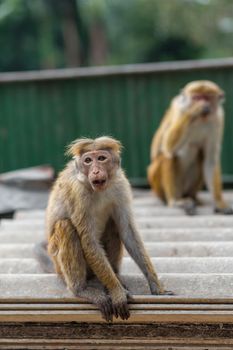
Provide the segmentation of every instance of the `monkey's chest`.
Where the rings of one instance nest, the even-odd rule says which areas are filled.
[[[204,125],[196,124],[198,125],[193,125],[191,132],[183,144],[180,148],[177,153],[177,155],[183,165],[183,167],[188,167],[195,162],[201,150],[203,150],[204,146],[205,146],[206,140],[209,136],[209,125]]]
[[[97,238],[99,239],[101,238],[106,226],[107,222],[110,217],[112,212],[112,208],[111,204],[107,204],[100,202],[97,201],[90,209],[90,212],[93,224],[94,231]]]

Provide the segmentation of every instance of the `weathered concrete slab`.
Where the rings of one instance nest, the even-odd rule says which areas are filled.
[[[44,189],[48,190],[51,186],[54,179],[54,170],[51,166],[47,165],[39,166],[21,169],[0,174],[0,183],[8,186],[21,188],[25,189],[44,190]]]
[[[202,274],[215,273],[219,274],[223,273],[233,273],[233,258],[217,257],[180,257],[176,258],[162,257],[158,258],[152,257],[152,261],[157,273],[179,273]],[[121,269],[121,273],[126,275],[129,274],[136,274],[140,273],[140,270],[134,261],[129,257],[124,257]],[[1,270],[1,262],[0,264],[0,272]]]
[[[151,257],[233,257],[233,242],[195,242],[189,241],[191,242],[145,242],[146,249]],[[7,258],[30,258],[34,257],[34,244],[30,244],[19,243],[15,244],[11,243],[12,244],[0,244],[0,256],[2,259]]]
[[[16,244],[10,243],[12,244],[0,244],[0,255],[1,259],[8,258],[6,259],[13,258],[34,258],[34,244]]]
[[[233,241],[233,230],[230,228],[212,228],[208,229],[198,228],[177,228],[168,228],[166,229],[141,229],[140,234],[144,242],[173,242],[204,241]],[[0,242],[5,244],[6,243],[36,243],[41,241],[45,239],[45,229],[35,229],[31,230],[25,229],[18,229],[16,228],[12,229],[7,227],[3,229],[0,228]]]
[[[140,216],[136,217],[136,220],[140,229],[152,228],[156,229],[169,228],[202,228],[206,229],[214,227],[219,228],[233,228],[233,216],[224,216],[216,215],[214,216],[196,216],[192,217],[186,216],[172,217],[148,217]],[[41,219],[9,220],[5,219],[1,221],[0,228],[1,231],[6,228],[19,230],[23,229],[25,230],[40,229],[44,229],[44,223]]]
[[[39,208],[43,209],[47,206],[48,194],[48,190],[26,190],[14,187],[8,187],[10,186],[0,184],[0,212],[13,211],[21,209],[28,209]]]
[[[27,259],[23,258],[17,258],[1,259],[0,257],[0,274],[43,274],[44,272],[39,263],[36,259],[30,258]]]
[[[191,228],[187,227],[188,228],[168,228],[156,229],[152,228],[148,229],[140,229],[141,236],[145,242],[147,241],[161,242],[165,241],[169,242],[196,241],[200,242],[201,241],[233,241],[233,232],[232,228],[194,228],[196,227]]]
[[[193,228],[191,227],[199,228],[203,228],[205,229],[213,227],[228,227],[233,228],[233,216],[224,216],[216,215],[214,216],[195,216],[165,217],[138,217],[137,220],[138,226],[141,228],[188,228],[186,227]]]
[[[17,210],[19,211],[15,212],[14,219],[18,219],[16,220],[23,219],[39,219],[44,220],[45,214],[45,210],[35,209],[37,210]]]
[[[145,246],[150,256],[155,257],[205,257],[233,257],[233,242],[166,242],[156,243],[152,242],[150,243],[146,242]]]
[[[37,243],[45,239],[45,234],[44,230],[26,230],[18,231],[16,230],[12,232],[12,231],[3,230],[2,232],[0,229],[0,242],[1,242],[0,246],[1,248],[1,244],[24,244]]]
[[[158,273],[177,273],[204,274],[215,273],[219,274],[223,273],[233,273],[233,258],[217,257],[213,258],[209,257],[209,258],[204,257],[199,258],[183,257],[173,258],[164,257],[160,258],[153,258],[151,259],[155,268]],[[23,258],[19,259],[15,258],[5,259],[0,258],[0,274],[44,274],[44,272],[38,261],[36,259],[28,258]],[[132,274],[141,274],[140,270],[132,259],[128,257],[124,257],[122,263],[121,269],[121,273],[125,275]]]
[[[201,298],[205,299],[226,297],[233,298],[233,274],[204,274],[200,275],[194,274],[160,274],[159,276],[164,285],[167,290],[171,290],[175,293],[175,297],[182,296],[189,298]],[[0,275],[0,298],[20,299],[21,298],[48,299],[72,298],[73,296],[70,291],[68,291],[63,282],[55,275],[31,275]],[[144,277],[137,275],[130,275],[123,278],[124,282],[132,293],[140,295],[145,294],[150,294],[147,283]]]

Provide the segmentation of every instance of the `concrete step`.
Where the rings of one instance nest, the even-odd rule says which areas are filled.
[[[203,228],[205,229],[214,227],[217,228],[233,228],[233,216],[228,216],[218,215],[212,216],[208,215],[206,216],[193,216],[191,217],[187,216],[171,217],[173,216],[157,217],[151,217],[138,216],[136,220],[140,229],[151,228],[159,229],[164,228]],[[1,221],[0,228],[1,231],[8,230],[40,230],[44,229],[44,222],[40,219],[11,220],[5,219]]]
[[[0,244],[0,255],[1,259],[5,259],[18,258],[20,259],[25,258],[34,258],[34,244],[16,244],[12,243],[10,244]]]
[[[233,273],[233,257],[213,257],[170,257],[163,257],[157,258],[153,257],[151,259],[155,268],[158,273],[177,273],[204,274],[215,273],[219,274],[223,273]],[[124,257],[121,269],[121,274],[135,274],[140,273],[140,270],[134,261],[129,257]],[[1,270],[1,259],[0,262],[0,273],[2,273]]]
[[[143,205],[145,206],[134,206],[133,210],[134,214],[136,217],[140,216],[149,217],[170,216],[184,216],[184,210],[180,208],[171,208],[164,206],[165,207],[159,206],[157,207],[153,206],[149,206]],[[209,206],[206,206],[202,207],[198,207],[197,210],[196,215],[200,216],[209,216],[216,215],[214,212],[213,207]]]
[[[147,216],[145,217],[152,216],[180,216],[184,215],[184,210],[183,210],[179,208],[168,208],[170,207],[155,205],[157,206],[143,205],[145,206],[134,205],[133,207],[133,211],[136,216],[140,215],[141,216]],[[14,218],[18,220],[31,219],[39,219],[44,220],[45,216],[45,211],[41,211],[35,210],[37,211],[25,211],[17,212],[14,217]],[[197,207],[197,215],[214,215],[213,207],[209,205],[201,207]]]
[[[214,215],[216,216],[191,216],[169,217],[138,217],[137,220],[138,225],[141,229],[146,228],[203,228],[205,229],[214,227],[225,228],[230,227],[228,228],[233,228],[233,216]]]
[[[43,274],[44,272],[39,263],[36,259],[32,258],[9,258],[4,259],[0,258],[0,274]]]
[[[184,241],[233,241],[233,232],[232,228],[206,228],[208,229],[200,228],[169,228],[155,229],[149,228],[151,229],[140,229],[140,234],[144,242],[160,242],[169,241],[173,242]],[[45,234],[44,229],[27,230],[21,229],[10,229],[6,228],[2,230],[0,228],[0,244],[13,243],[13,244],[20,243],[36,243],[41,241],[45,239]]]
[[[7,230],[1,231],[0,229],[0,246],[3,244],[24,244],[37,243],[45,239],[45,234],[44,230],[35,230],[28,231],[30,230],[24,230],[20,231],[20,230],[9,231],[9,233]]]
[[[69,299],[73,297],[72,293],[67,289],[63,282],[58,276],[53,274],[49,275],[32,274],[6,275],[0,274],[0,298],[4,300],[29,299],[48,299],[56,301],[56,299]],[[201,298],[205,299],[218,298],[231,298],[233,301],[233,274],[160,274],[159,276],[164,285],[167,290],[171,290],[175,293],[174,297]],[[136,295],[150,294],[147,283],[144,277],[140,275],[130,275],[122,278],[124,282],[131,292]]]
[[[232,228],[194,228],[196,227],[191,228],[187,227],[188,228],[160,228],[162,229],[152,228],[147,229],[145,228],[140,230],[141,237],[143,238],[144,242],[148,241],[149,242],[161,242],[166,241],[175,242],[182,241],[186,242],[191,241],[233,241],[233,232]]]
[[[152,258],[153,265],[158,273],[188,273],[192,274],[227,273],[233,273],[233,258],[218,257],[214,258],[206,257],[208,258],[193,258],[187,257],[171,258],[164,257],[160,258]],[[44,274],[44,272],[38,261],[36,259],[28,258],[29,259],[23,258],[13,258],[9,259],[0,259],[0,274]],[[126,275],[131,274],[137,274],[141,272],[133,260],[129,257],[124,257],[121,268],[121,273]]]
[[[45,214],[45,210],[18,210],[14,215],[14,219],[18,220],[29,219],[40,219],[44,220]]]
[[[215,257],[233,257],[233,242],[215,242],[175,242],[153,243],[145,243],[146,248],[148,252],[151,257],[206,257],[210,256]]]
[[[233,242],[205,242],[165,242],[161,243],[149,242],[145,242],[146,249],[151,257],[217,257],[233,257]],[[34,244],[30,243],[31,244],[15,244],[0,244],[0,256],[2,259],[9,258],[30,258],[34,257]]]

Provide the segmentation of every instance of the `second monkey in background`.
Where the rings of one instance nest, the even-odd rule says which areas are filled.
[[[223,200],[222,193],[220,155],[224,122],[224,111],[222,105],[224,98],[224,93],[219,86],[212,82],[203,80],[191,82],[185,86],[179,95],[174,98],[161,123],[153,138],[151,148],[151,163],[148,168],[148,180],[151,187],[158,197],[170,206],[176,206],[183,207],[187,214],[192,215],[196,213],[197,197],[197,192],[202,189],[204,183],[212,195],[214,203],[215,211],[224,214],[233,214],[233,209]]]

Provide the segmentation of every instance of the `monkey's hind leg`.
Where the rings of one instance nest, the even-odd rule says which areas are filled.
[[[168,206],[182,208],[187,215],[196,215],[196,202],[190,197],[184,197],[183,194],[182,171],[179,161],[175,156],[171,158],[164,158],[162,165],[162,182]]]
[[[107,321],[111,321],[113,317],[113,310],[110,297],[106,294],[103,287],[100,282],[95,279],[91,280],[87,280],[87,265],[83,253],[77,231],[68,218],[60,221],[56,222],[53,236],[57,238],[56,241],[58,245],[56,254],[53,258],[58,266],[65,281],[69,289],[77,296],[84,298],[98,306],[103,316]],[[50,245],[48,247],[48,251],[52,251]]]

